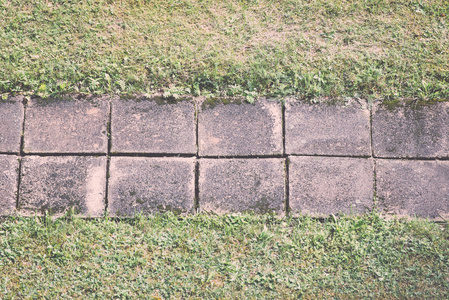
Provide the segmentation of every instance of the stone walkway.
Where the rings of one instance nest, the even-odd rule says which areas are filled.
[[[186,99],[174,101],[157,97],[129,99],[105,97],[68,97],[56,100],[40,100],[36,98],[26,101],[20,96],[0,102],[0,215],[16,214],[31,215],[50,211],[58,216],[71,207],[78,215],[95,217],[101,216],[107,211],[110,216],[132,216],[138,212],[149,213],[168,210],[183,213],[206,211],[221,213],[244,211],[284,213],[289,210],[293,214],[303,213],[319,216],[341,213],[362,213],[377,207],[388,213],[402,216],[413,215],[434,219],[449,218],[449,103],[418,107],[398,107],[392,110],[382,106],[368,107],[363,103],[354,102],[346,105],[311,105],[290,101],[285,104],[261,99],[254,104],[236,101]]]

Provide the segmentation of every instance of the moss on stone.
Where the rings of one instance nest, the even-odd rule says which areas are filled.
[[[401,102],[397,99],[393,99],[395,100],[391,100],[382,102],[382,106],[384,106],[387,110],[392,111],[394,111],[397,107],[401,107],[402,106]]]
[[[397,108],[404,107],[409,107],[413,109],[419,109],[423,107],[430,106],[440,103],[447,102],[449,101],[449,99],[439,99],[427,100],[407,99],[396,99],[392,100],[386,100],[381,103],[381,106],[386,108],[387,110],[392,111],[396,110]]]
[[[4,99],[0,98],[0,104],[14,104],[15,102],[16,101],[9,99],[11,98]]]
[[[32,99],[34,103],[38,106],[46,106],[55,103],[64,102],[68,102],[68,103],[76,101],[85,101],[91,104],[96,107],[100,105],[100,103],[98,100],[99,96],[96,96],[84,94],[65,94],[61,95],[47,97],[33,96]]]
[[[177,104],[181,102],[189,101],[193,101],[191,97],[184,97],[176,98],[172,96],[168,97],[158,96],[152,95],[154,96],[146,96],[142,95],[138,96],[134,95],[121,95],[120,98],[121,101],[131,101],[138,102],[149,101],[154,102],[159,105],[161,106],[171,104]]]
[[[224,98],[212,97],[205,100],[204,100],[201,106],[202,109],[212,109],[216,107],[218,105],[222,105],[235,104],[240,105],[244,102],[244,98]]]
[[[176,98],[172,96],[166,97],[159,96],[155,96],[150,99],[154,101],[159,105],[176,104],[187,101],[189,102],[192,101],[192,98],[188,97],[184,97]]]
[[[253,211],[261,213],[269,213],[273,211],[274,210],[270,209],[270,202],[268,198],[264,196],[263,196],[255,202],[252,208]]]

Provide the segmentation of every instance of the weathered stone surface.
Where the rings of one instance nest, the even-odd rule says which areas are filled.
[[[49,211],[56,215],[60,215],[72,207],[76,213],[85,216],[95,217],[102,216],[105,208],[106,166],[106,157],[81,157],[65,156],[51,157],[25,156],[22,162],[22,176],[19,195],[19,209],[21,214],[41,214],[45,211]]]
[[[20,149],[20,143],[22,131],[24,112],[23,103],[22,105],[23,98],[19,96],[17,97],[11,97],[6,100],[0,100],[0,152],[7,153],[19,153]]]
[[[109,104],[107,98],[76,99],[72,97],[67,97],[55,99],[45,99],[33,98],[26,109],[24,139],[24,153],[106,153],[108,145],[107,134],[107,126],[109,110]]]
[[[447,220],[449,217],[449,161],[422,161],[400,160],[385,160],[379,159],[376,163],[376,174],[377,194],[379,201],[379,207],[389,213],[401,216],[416,216],[442,220],[441,217]]]
[[[265,155],[282,154],[282,108],[279,102],[268,101],[263,99],[259,99],[253,104],[235,101],[215,100],[205,101],[201,106],[201,110],[199,114],[198,132],[199,152],[199,156],[236,156]]]
[[[319,104],[313,105],[300,103],[296,101],[287,101],[285,115],[285,146],[287,154],[324,155],[338,155],[361,156],[367,156],[371,155],[370,139],[370,114],[368,109],[361,104],[355,103],[344,106],[340,104]]]
[[[203,211],[209,211],[217,213],[225,213],[249,211],[259,213],[275,212],[280,213],[285,210],[285,178],[284,173],[285,159],[269,158],[271,159],[201,159],[199,165],[199,208]]]
[[[376,157],[400,157],[429,158],[433,157],[440,158],[449,156],[449,103],[439,103],[433,105],[412,107],[408,106],[392,109],[379,105],[373,109],[373,143],[374,153]]]
[[[159,97],[151,98],[144,97],[133,100],[118,99],[112,103],[112,117],[111,124],[112,142],[111,151],[118,153],[169,153],[196,154],[196,132],[195,107],[193,101],[171,101]]]
[[[362,213],[372,208],[373,204],[373,184],[374,172],[372,159],[356,158],[310,157],[290,157],[289,170],[289,186],[290,196],[289,200],[291,211],[294,215],[298,213],[319,216],[341,213],[349,214],[354,213]]]
[[[13,214],[16,208],[16,198],[18,179],[19,157],[10,155],[0,155],[0,216]]]
[[[195,158],[156,158],[134,157],[113,157],[111,160],[108,196],[109,204],[108,208],[111,216],[132,216],[139,212],[146,213],[153,213],[167,211],[172,211],[176,213],[192,212],[194,208],[195,196]]]

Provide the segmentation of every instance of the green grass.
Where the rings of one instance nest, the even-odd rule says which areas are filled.
[[[374,0],[154,0],[97,0],[83,1],[61,0],[0,0],[0,94],[21,93],[45,96],[64,93],[145,93],[162,92],[168,95],[189,94],[211,96],[246,96],[249,101],[258,96],[294,96],[302,98],[323,97],[364,97],[370,99],[397,99],[440,100],[449,99],[449,4],[447,0],[412,1]]]
[[[204,299],[339,299],[355,298],[384,299],[398,298],[409,299],[449,299],[449,231],[445,226],[422,220],[384,220],[376,214],[318,220],[305,217],[287,219],[269,216],[235,215],[220,216],[200,215],[178,218],[171,214],[117,221],[102,219],[95,220],[67,219],[9,218],[0,223],[0,299],[113,298]]]

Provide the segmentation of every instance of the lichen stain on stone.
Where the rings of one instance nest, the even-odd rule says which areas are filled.
[[[221,142],[221,139],[220,139],[212,136],[208,138],[210,143],[214,145],[215,145]]]
[[[87,214],[94,216],[98,216],[103,212],[104,206],[103,200],[104,196],[103,193],[105,184],[104,179],[104,170],[102,166],[96,166],[98,167],[93,167],[89,170],[87,178],[86,204],[87,208]]]
[[[91,116],[95,116],[95,117],[99,116],[100,112],[101,112],[100,109],[94,107],[89,109],[88,109],[86,113],[87,113],[87,115]]]
[[[272,143],[276,144],[275,141],[282,138],[282,113],[280,107],[277,106],[276,103],[272,102],[268,102],[265,104],[263,104],[263,109],[267,110],[270,117],[273,122],[273,127],[271,139]],[[281,148],[276,151],[282,152]]]

